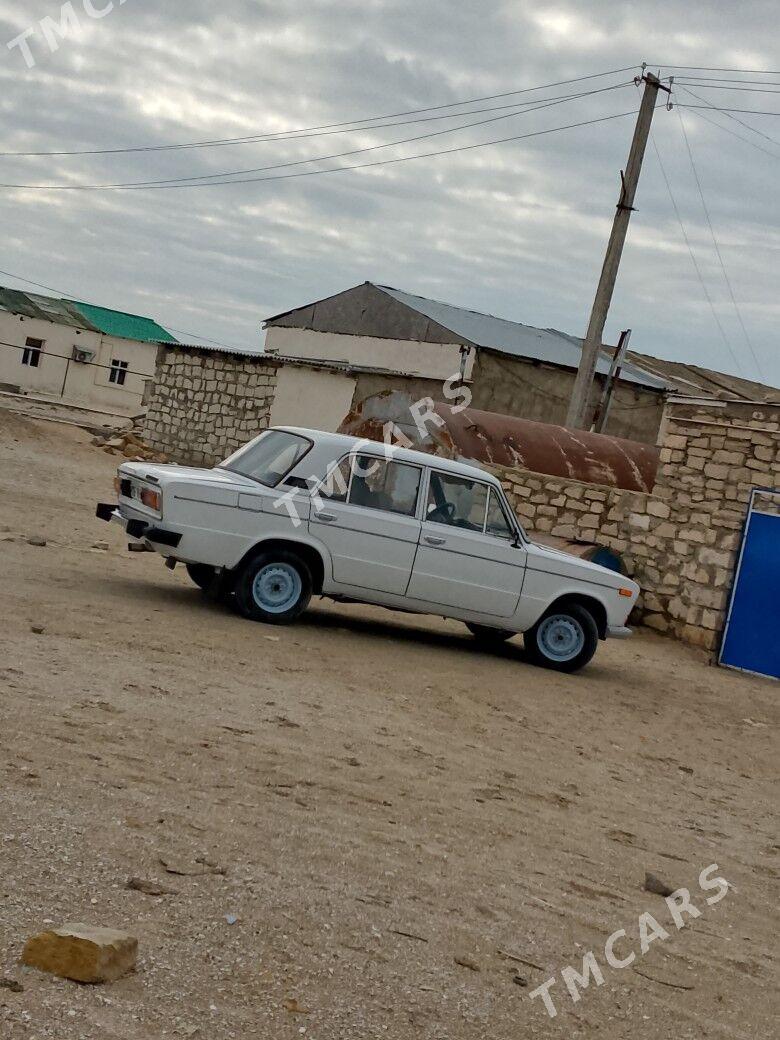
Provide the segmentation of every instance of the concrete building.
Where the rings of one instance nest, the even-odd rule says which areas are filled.
[[[176,343],[174,337],[152,319],[74,301],[44,296],[0,287],[0,391],[25,394],[59,400],[104,412],[130,416],[142,410],[153,382],[159,342]]]
[[[285,388],[272,412],[272,422],[308,424],[331,430],[334,415],[360,415],[368,399],[392,390],[413,401],[427,395],[441,401],[442,380],[461,371],[471,390],[474,409],[553,424],[563,424],[581,352],[582,339],[551,329],[541,329],[468,310],[368,282],[330,297],[271,317],[266,322],[266,353],[281,360],[293,359],[309,367],[285,378]],[[667,361],[629,350],[615,389],[606,434],[656,445],[667,401],[688,397],[728,401],[777,402],[778,389],[692,365]],[[590,406],[595,409],[609,371],[613,348],[603,347]]]
[[[300,373],[298,391],[284,420],[292,423],[316,415],[326,394],[335,414],[358,413],[365,399],[384,390],[403,390],[414,399],[428,395],[440,400],[442,381],[461,372],[473,395],[473,408],[550,423],[563,423],[583,341],[552,329],[541,329],[460,308],[368,282],[335,295],[267,319],[266,352],[282,359],[293,358],[341,372],[340,379]],[[662,417],[667,382],[632,360],[626,362],[616,388],[606,433],[655,444]],[[591,405],[594,410],[611,363],[606,354],[600,361]]]

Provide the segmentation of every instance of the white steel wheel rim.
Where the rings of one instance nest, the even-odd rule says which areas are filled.
[[[255,603],[264,611],[274,614],[281,614],[292,608],[297,603],[302,591],[302,581],[299,573],[292,565],[285,563],[267,564],[257,572],[252,583],[252,593]]]
[[[545,619],[540,625],[537,635],[537,642],[540,649],[545,656],[551,660],[561,663],[567,662],[573,659],[583,650],[585,643],[585,633],[580,623],[570,615],[556,614]]]

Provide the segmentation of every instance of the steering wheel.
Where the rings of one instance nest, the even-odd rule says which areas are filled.
[[[427,519],[430,521],[437,521],[448,522],[452,520],[454,516],[456,507],[453,502],[446,501],[437,506],[428,514]]]

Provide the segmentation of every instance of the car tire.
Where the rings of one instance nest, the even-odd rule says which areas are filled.
[[[505,630],[468,622],[467,621],[466,626],[479,644],[486,646],[498,646],[518,633],[510,630]]]
[[[527,657],[535,665],[568,673],[578,671],[589,662],[597,649],[599,638],[598,628],[594,617],[586,607],[576,603],[563,604],[550,608],[540,620],[524,634],[524,643]]]
[[[215,568],[209,565],[201,564],[188,564],[184,565],[188,575],[195,585],[206,593],[211,587],[216,573]]]
[[[237,608],[244,617],[254,621],[277,625],[290,623],[303,613],[309,603],[312,593],[312,576],[306,563],[295,553],[283,550],[262,553],[252,558],[242,567],[235,584],[235,599]]]
[[[185,568],[189,577],[202,592],[206,598],[216,603],[228,600],[232,591],[228,573],[224,571],[218,572],[217,568],[210,565],[200,564],[185,564]]]

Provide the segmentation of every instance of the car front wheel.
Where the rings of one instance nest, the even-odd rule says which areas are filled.
[[[575,672],[589,662],[597,649],[599,636],[596,622],[590,612],[579,604],[574,603],[554,606],[529,630],[524,634],[524,643],[527,655],[533,664],[563,672]]]
[[[235,596],[237,606],[241,614],[251,620],[273,624],[284,624],[292,622],[306,609],[312,595],[312,578],[306,563],[293,553],[280,550],[259,554],[244,565],[236,581]]]

